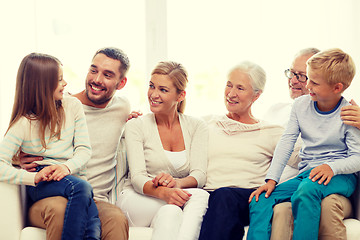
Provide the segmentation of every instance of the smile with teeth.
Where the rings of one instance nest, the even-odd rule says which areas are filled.
[[[229,98],[227,98],[227,102],[229,102],[231,104],[237,104],[238,102],[233,100]]]
[[[154,100],[150,98],[151,103],[154,104],[160,104],[162,103],[158,101],[154,101]]]
[[[101,91],[104,90],[104,89],[97,87],[92,84],[90,84],[90,86],[93,90],[97,91]]]

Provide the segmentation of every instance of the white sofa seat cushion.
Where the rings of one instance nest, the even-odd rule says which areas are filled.
[[[346,227],[347,239],[350,240],[360,239],[360,230],[359,232],[360,226],[360,221],[356,219],[353,219],[349,218],[344,220],[344,224]]]
[[[26,227],[21,231],[20,240],[45,240],[46,238],[46,233],[45,229],[43,229],[35,227]]]
[[[152,228],[148,227],[130,227],[129,230],[129,240],[151,240],[152,232]]]

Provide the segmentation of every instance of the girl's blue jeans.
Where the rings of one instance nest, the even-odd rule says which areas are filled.
[[[65,212],[63,229],[62,234],[62,240],[81,240],[85,239],[90,240],[100,239],[101,231],[101,226],[97,208],[93,199],[93,194],[91,185],[87,182],[75,176],[68,175],[59,181],[41,182],[36,186],[27,186],[27,193],[31,200],[35,202],[44,198],[55,196],[62,196],[68,199],[68,201]]]
[[[306,240],[314,240],[318,239],[318,235],[321,209],[321,200],[327,196],[336,193],[348,197],[352,194],[356,186],[356,174],[337,175],[332,178],[328,185],[320,184],[309,179],[310,169],[289,180],[277,186],[269,197],[265,199],[265,193],[263,193],[259,196],[259,200],[257,203],[254,196],[250,204],[250,223],[247,238],[251,240],[255,239],[259,239],[263,240],[270,239],[271,233],[271,223],[273,212],[273,207],[278,203],[291,201],[294,218],[294,228],[293,239],[297,240],[301,239]]]

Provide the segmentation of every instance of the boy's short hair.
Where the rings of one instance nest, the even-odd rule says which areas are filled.
[[[343,91],[350,86],[351,82],[354,77],[355,73],[355,65],[351,57],[340,49],[336,48],[322,51],[314,55],[308,59],[307,64],[312,70],[322,75],[323,78],[330,84],[343,83]]]

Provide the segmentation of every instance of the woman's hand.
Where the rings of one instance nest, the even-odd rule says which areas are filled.
[[[181,207],[190,199],[191,195],[191,194],[186,191],[182,189],[176,188],[170,188],[162,187],[162,195],[161,199],[168,203],[169,204],[173,204],[178,206]]]
[[[345,106],[341,109],[341,118],[345,124],[350,125],[356,127],[360,129],[360,108],[353,99],[350,102],[351,105]]]
[[[47,181],[59,181],[65,177],[66,176],[70,174],[70,171],[66,165],[62,164],[57,164],[59,165],[54,165],[48,166],[42,169],[40,172],[45,171],[47,172],[50,171],[50,175],[49,173],[48,175]]]
[[[170,174],[166,173],[161,173],[157,175],[152,181],[155,187],[162,186],[170,188],[179,188],[179,184],[177,182]]]
[[[276,181],[269,179],[266,184],[263,185],[253,192],[251,194],[249,198],[249,204],[254,196],[255,196],[256,203],[257,201],[258,203],[259,196],[262,192],[266,192],[265,195],[266,198],[268,198],[271,194],[273,190],[274,190],[276,185]]]

